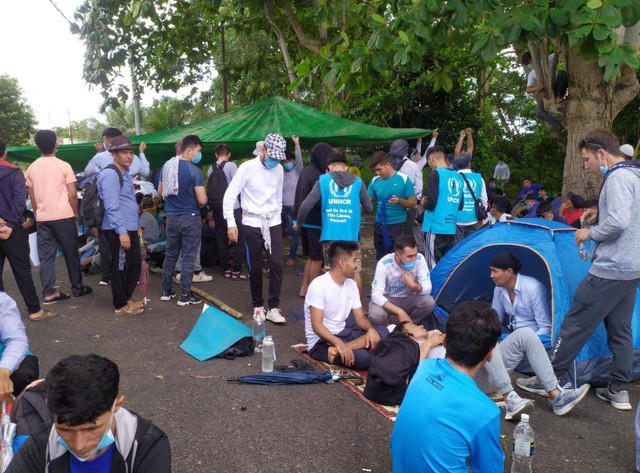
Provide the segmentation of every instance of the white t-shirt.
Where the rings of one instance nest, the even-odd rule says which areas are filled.
[[[305,331],[308,351],[321,339],[312,329],[310,306],[323,311],[323,325],[333,334],[339,334],[345,327],[345,323],[352,310],[362,307],[356,282],[352,279],[347,279],[341,286],[334,282],[329,272],[314,279],[308,288],[304,306],[305,314]]]

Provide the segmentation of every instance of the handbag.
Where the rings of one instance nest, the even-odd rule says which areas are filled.
[[[468,179],[467,178],[464,173],[459,173],[464,179],[474,201],[475,213],[476,217],[478,221],[484,221],[488,215],[487,210],[480,199],[477,199]]]

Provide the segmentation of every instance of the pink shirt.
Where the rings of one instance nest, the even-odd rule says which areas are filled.
[[[35,199],[36,215],[37,221],[49,221],[65,219],[74,217],[74,213],[69,201],[69,195],[67,189],[67,184],[76,182],[74,172],[68,163],[55,157],[40,157],[29,166],[26,175],[27,186],[33,189],[33,194]]]

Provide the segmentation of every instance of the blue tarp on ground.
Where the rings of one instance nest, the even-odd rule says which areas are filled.
[[[522,274],[533,276],[544,284],[548,291],[552,326],[551,340],[554,345],[564,318],[570,307],[577,287],[589,270],[591,263],[580,259],[574,239],[575,229],[553,221],[534,219],[521,219],[495,225],[477,232],[454,247],[434,268],[431,277],[438,313],[445,317],[450,309],[459,302],[471,300],[492,300],[494,285],[489,276],[489,260],[497,253],[508,251],[516,255],[522,263]],[[611,352],[608,350],[606,332],[602,323],[576,358],[574,375],[578,382],[602,383],[609,381]],[[634,358],[633,379],[640,379],[640,297],[637,297],[633,320]]]

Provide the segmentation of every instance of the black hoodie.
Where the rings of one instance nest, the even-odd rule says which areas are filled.
[[[327,144],[322,142],[316,144],[311,151],[311,160],[310,164],[304,167],[299,177],[295,195],[295,200],[293,214],[296,219],[302,203],[311,191],[321,175],[325,173],[327,168],[327,159],[333,148]],[[317,227],[321,227],[322,223],[320,205],[318,204],[312,208],[307,217],[305,223]]]
[[[389,155],[392,166],[394,170],[399,171],[403,164],[405,158],[408,157],[409,150],[409,146],[408,142],[404,140],[398,139],[393,142],[390,147],[389,151]]]
[[[0,160],[0,217],[6,222],[7,226],[14,228],[23,224],[24,220],[23,216],[26,205],[27,194],[25,177],[21,169],[5,160]]]

